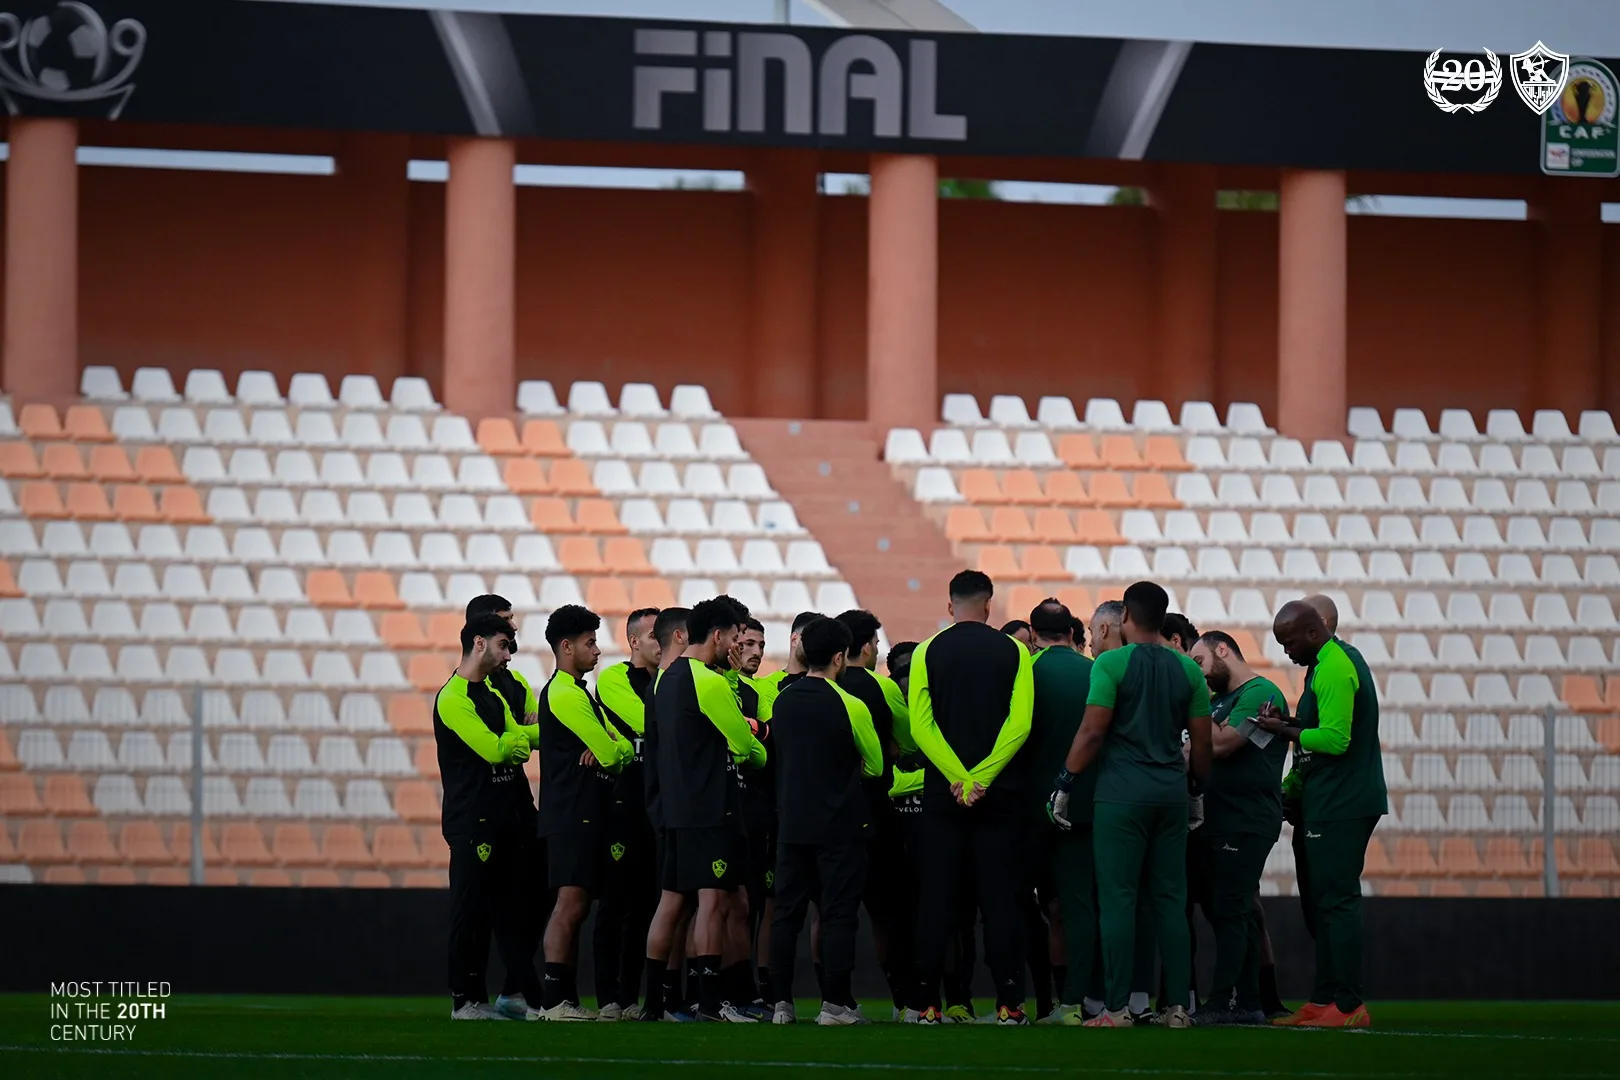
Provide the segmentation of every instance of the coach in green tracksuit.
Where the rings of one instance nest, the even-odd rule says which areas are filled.
[[[1181,731],[1190,733],[1190,761],[1194,778],[1208,777],[1211,759],[1210,705],[1207,685],[1195,662],[1164,645],[1159,635],[1168,607],[1168,594],[1153,582],[1138,582],[1125,591],[1122,630],[1126,646],[1105,653],[1093,664],[1086,712],[1050,800],[1049,811],[1060,827],[1068,827],[1072,794],[1080,774],[1096,760],[1097,770],[1093,834],[1105,977],[1105,1011],[1086,1025],[1117,1027],[1133,1023],[1127,1009],[1133,965],[1138,897],[1152,908],[1165,968],[1166,1027],[1191,1027],[1186,1007],[1191,985],[1190,949],[1186,913],[1187,762],[1183,759]]]
[[[1282,820],[1281,781],[1288,740],[1257,728],[1255,718],[1266,705],[1286,716],[1286,698],[1273,682],[1257,675],[1244,658],[1235,640],[1221,631],[1210,631],[1199,637],[1188,654],[1200,666],[1212,693],[1213,765],[1204,796],[1206,837],[1211,855],[1210,915],[1217,946],[1211,996],[1194,1020],[1199,1026],[1265,1022],[1260,990],[1261,921],[1254,900],[1269,852],[1276,844]]]
[[[1320,613],[1304,601],[1285,604],[1274,621],[1274,635],[1292,661],[1308,669],[1294,724],[1268,710],[1256,717],[1258,726],[1298,743],[1294,770],[1284,782],[1284,794],[1301,798],[1311,896],[1316,922],[1316,974],[1310,1002],[1278,1024],[1314,1027],[1365,1027],[1371,1025],[1361,995],[1361,954],[1360,879],[1367,846],[1379,818],[1389,810],[1378,733],[1379,710],[1370,672],[1330,635]]]

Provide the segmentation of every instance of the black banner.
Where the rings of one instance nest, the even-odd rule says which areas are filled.
[[[670,143],[711,143],[987,156],[1077,157],[1351,169],[1523,174],[1539,172],[1539,120],[1505,84],[1497,100],[1477,114],[1439,110],[1425,91],[1423,53],[992,34],[918,34],[798,27],[468,13],[212,0],[0,0],[0,99],[12,115],[64,115],[162,122]]]

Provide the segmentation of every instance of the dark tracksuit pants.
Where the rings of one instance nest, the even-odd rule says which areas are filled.
[[[1308,860],[1311,900],[1315,915],[1316,971],[1311,1002],[1324,1005],[1332,1003],[1347,1015],[1362,1004],[1361,962],[1362,952],[1361,901],[1360,879],[1368,844],[1378,819],[1372,818],[1308,822],[1295,835],[1303,834]]]
[[[944,969],[947,946],[956,928],[963,899],[959,894],[967,870],[983,918],[986,959],[996,985],[996,1004],[1022,1009],[1025,998],[1024,923],[1017,896],[1024,879],[1019,857],[1025,850],[1026,819],[1016,793],[992,790],[973,807],[925,804],[921,820],[920,897],[917,931],[917,969],[922,989],[919,1007],[939,1006],[939,981]]]
[[[778,999],[791,1001],[798,939],[811,903],[817,904],[820,921],[820,956],[829,985],[846,987],[854,965],[859,912],[867,875],[868,849],[864,841],[846,845],[807,845],[778,842],[775,876],[775,905],[770,941],[770,970],[772,986]],[[854,1004],[851,1000],[834,1004]]]
[[[593,937],[594,984],[599,1007],[613,1002],[625,1007],[638,1001],[648,930],[660,895],[656,878],[655,839],[650,824],[643,818],[613,821],[608,861],[600,887]]]
[[[533,960],[546,914],[535,910],[535,894],[523,891],[543,874],[542,858],[536,854],[537,842],[529,830],[514,828],[449,838],[450,857],[449,874],[451,913],[448,947],[448,979],[457,1006],[466,1001],[488,1002],[487,965],[492,933],[507,971],[507,992],[533,994],[529,1000],[538,1004],[540,987]]]
[[[1170,1005],[1187,1002],[1191,979],[1186,911],[1186,805],[1158,806],[1098,801],[1095,805],[1094,848],[1105,975],[1105,1005],[1110,1010],[1124,1009],[1128,1003],[1136,954],[1136,927],[1139,902],[1150,909],[1165,967],[1165,998]]]
[[[1069,831],[1055,831],[1049,850],[1050,868],[1055,885],[1064,929],[1066,974],[1064,985],[1057,988],[1060,1003],[1079,1006],[1092,987],[1092,973],[1098,946],[1096,887],[1092,826],[1090,822],[1077,822]]]
[[[1236,1008],[1246,1011],[1260,1011],[1259,965],[1261,949],[1261,917],[1254,900],[1269,852],[1277,840],[1273,834],[1232,833],[1208,837],[1211,866],[1209,901],[1205,908],[1214,930],[1217,951],[1209,1003],[1214,1009]]]

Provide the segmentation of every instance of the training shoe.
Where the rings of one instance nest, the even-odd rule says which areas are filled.
[[[509,1018],[488,1003],[468,1001],[451,1012],[451,1020],[506,1020]]]
[[[666,1022],[686,1023],[699,1022],[702,1018],[698,1013],[682,1010],[666,1010],[663,1015],[662,1020]]]
[[[1268,1023],[1264,1013],[1258,1010],[1244,1010],[1235,1008],[1217,1009],[1202,1009],[1191,1018],[1194,1026],[1202,1027],[1209,1026],[1262,1025]]]
[[[1029,1026],[1031,1022],[1023,1008],[1000,1005],[997,1010],[994,1023],[998,1026]]]
[[[760,1022],[772,1021],[774,1009],[762,999],[755,999],[754,1001],[740,1007],[740,1011]]]
[[[961,1004],[956,1004],[947,1007],[943,1012],[944,1022],[949,1023],[973,1023],[976,1018],[970,1006]]]
[[[642,1008],[638,1003],[633,1002],[621,1007],[621,1019],[627,1021],[638,1021],[645,1018]]]
[[[915,1024],[921,1021],[922,1012],[908,1007],[903,1009],[899,1010],[896,1022],[903,1024]]]
[[[1364,1005],[1359,1006],[1349,1014],[1345,1014],[1335,1004],[1322,1007],[1322,1011],[1312,1017],[1301,1021],[1294,1026],[1310,1028],[1370,1028],[1370,1018]]]
[[[1296,1011],[1286,1016],[1273,1019],[1272,1024],[1276,1026],[1301,1026],[1305,1021],[1314,1019],[1324,1011],[1334,1006],[1307,1002]]]
[[[848,1026],[869,1024],[870,1020],[864,1016],[858,1004],[854,1006],[846,1006],[824,1001],[816,1021],[818,1026]]]
[[[572,1022],[593,1021],[597,1019],[597,1013],[582,1006],[578,1001],[564,1001],[550,1009],[542,1010],[540,1015],[543,1020],[550,1021]]]
[[[1059,1003],[1054,1005],[1049,1013],[1035,1021],[1036,1025],[1049,1026],[1055,1026],[1062,1025],[1067,1015],[1072,1012],[1080,1011],[1080,1006],[1072,1006]]]
[[[515,1020],[530,1021],[538,1021],[540,1017],[540,1011],[528,1005],[526,998],[522,993],[510,996],[502,995],[497,998],[494,1007],[504,1018]]]
[[[947,1019],[937,1006],[929,1006],[920,1013],[917,1023],[928,1026],[937,1026],[948,1023],[953,1023],[957,1021]]]
[[[604,1022],[616,1022],[625,1018],[623,1009],[617,1002],[610,1002],[601,1006],[597,1014],[597,1020]]]
[[[1134,1026],[1136,1022],[1127,1008],[1116,1011],[1105,1010],[1092,1019],[1084,1021],[1081,1026],[1095,1028],[1125,1028]]]
[[[1134,1025],[1152,1025],[1158,1022],[1158,1014],[1150,1009],[1139,1012],[1131,1012],[1127,1011]]]
[[[1193,1027],[1193,1021],[1184,1006],[1176,1005],[1166,1010],[1162,1015],[1161,1024],[1167,1028],[1178,1029],[1184,1029]]]
[[[771,1022],[777,1025],[791,1025],[797,1022],[795,1004],[790,1001],[782,1001],[775,1004]]]
[[[756,1024],[759,1020],[729,1003],[722,1003],[717,1019],[723,1022]]]

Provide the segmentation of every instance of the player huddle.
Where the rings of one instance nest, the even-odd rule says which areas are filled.
[[[545,628],[556,671],[538,692],[507,666],[517,641],[509,603],[495,596],[469,603],[460,663],[434,707],[452,895],[449,964],[454,1019],[794,1022],[795,959],[809,918],[823,1026],[868,1023],[850,988],[863,905],[899,1021],[931,1025],[974,1021],[971,986],[981,933],[1000,1025],[1025,1025],[1030,975],[1040,1022],[1092,1026],[1282,1023],[1303,1026],[1368,1026],[1360,991],[1360,863],[1385,801],[1372,679],[1358,653],[1335,637],[1336,615],[1326,597],[1284,605],[1273,630],[1290,659],[1309,670],[1294,719],[1276,685],[1256,674],[1229,634],[1196,632],[1156,584],[1141,581],[1093,614],[1089,630],[1055,599],[997,631],[988,624],[994,585],[982,572],[964,571],[949,583],[950,625],[924,642],[895,645],[878,674],[878,620],[866,610],[795,618],[786,669],[760,677],[764,627],[733,597],[631,614],[625,629],[630,658],[596,674],[598,615],[572,604],[553,611]],[[1291,1014],[1280,1003],[1256,893],[1285,814],[1293,823],[1302,902],[1318,948],[1312,1001]],[[1215,930],[1214,978],[1201,1006],[1193,990],[1191,922],[1196,904]],[[579,936],[593,902],[596,1011],[582,1005],[575,981]],[[485,965],[492,935],[507,973],[500,997],[488,1004]],[[540,805],[531,798],[522,764],[540,755]],[[1282,777],[1289,744],[1297,744],[1292,773]]]

